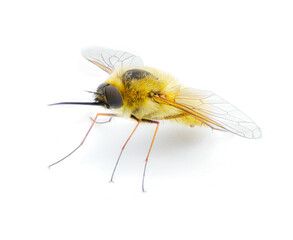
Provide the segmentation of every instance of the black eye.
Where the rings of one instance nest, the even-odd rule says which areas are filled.
[[[102,89],[105,88],[103,87],[110,85],[107,83],[103,83],[99,85],[98,88],[97,92]]]
[[[123,101],[119,92],[117,88],[109,84],[105,86],[105,94],[107,102],[107,103],[111,109],[112,108],[115,109],[115,108],[119,108],[123,105]]]

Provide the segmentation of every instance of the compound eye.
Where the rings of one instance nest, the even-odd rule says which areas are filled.
[[[105,94],[107,102],[110,108],[114,109],[119,108],[123,105],[123,101],[121,96],[120,93],[117,88],[113,86],[108,84],[105,88]]]
[[[103,87],[110,85],[107,83],[103,83],[98,86],[98,90],[99,90],[103,88],[105,88]]]

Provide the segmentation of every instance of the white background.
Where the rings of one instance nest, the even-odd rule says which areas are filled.
[[[293,41],[292,28],[293,22],[291,1],[175,1],[77,1],[28,1],[3,1],[0,5],[1,42],[0,49],[1,108],[0,217],[0,239],[215,239],[292,239],[292,201],[293,170],[292,145],[292,115]],[[96,125],[82,148],[72,156],[49,171],[46,167],[64,156],[79,144],[91,123],[89,117],[104,109],[80,106],[65,106],[47,107],[47,104],[62,101],[90,101],[92,96],[83,90],[93,90],[108,77],[102,70],[80,57],[80,48],[97,45],[130,52],[140,56],[146,65],[153,66],[171,73],[187,86],[214,91],[232,103],[252,118],[262,128],[263,138],[256,140],[249,140],[204,128],[188,128],[172,124],[161,124],[149,161],[146,179],[146,193],[141,192],[141,181],[144,162],[155,126],[141,125],[125,150],[116,173],[114,184],[108,183],[113,168],[122,146],[136,123],[129,120],[117,119],[106,125]]]

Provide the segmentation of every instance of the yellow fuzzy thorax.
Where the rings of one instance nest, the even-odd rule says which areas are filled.
[[[118,110],[121,115],[127,117],[133,115],[139,119],[150,117],[151,113],[158,112],[160,107],[160,112],[155,115],[168,115],[165,111],[161,111],[165,109],[150,98],[150,94],[157,93],[166,97],[170,99],[174,98],[178,93],[180,89],[179,85],[175,78],[170,75],[156,69],[148,67],[137,67],[134,69],[141,69],[147,71],[152,74],[142,79],[131,81],[131,84],[124,84],[122,80],[123,74],[128,70],[133,68],[121,68],[111,74],[109,78],[105,82],[110,84],[116,87],[120,93],[123,101],[123,106]],[[160,116],[152,116],[152,119],[156,118]]]
[[[183,111],[175,107],[165,104],[155,102],[152,98],[152,94],[157,94],[162,97],[172,101],[178,96],[183,88],[183,86],[177,82],[175,78],[169,74],[159,70],[149,67],[138,67],[132,68],[129,67],[125,68],[121,68],[112,73],[105,82],[110,84],[116,87],[120,93],[124,104],[118,109],[116,109],[118,116],[128,118],[132,115],[138,119],[159,120],[169,120],[189,126],[200,125],[204,125],[202,122],[191,116],[185,116],[178,118],[172,118],[172,116],[183,114]],[[122,79],[123,74],[127,71],[133,69],[139,69],[147,71],[152,74],[141,79],[132,81],[128,84],[125,84]]]

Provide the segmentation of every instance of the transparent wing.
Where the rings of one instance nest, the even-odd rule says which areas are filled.
[[[215,126],[218,128],[220,124],[220,129],[228,131],[243,137],[250,138],[260,138],[261,134],[260,128],[248,117],[243,113],[235,107],[220,97],[213,93],[209,91],[200,90],[188,88],[184,88],[176,98],[175,102],[183,105],[202,115],[219,124]]]
[[[209,91],[200,90],[187,88],[181,90],[179,94],[174,100],[170,100],[162,97],[154,96],[154,100],[157,102],[167,104],[175,107],[182,110],[190,115],[194,117],[213,129],[231,132],[237,135],[248,138],[259,138],[261,135],[261,131],[259,127],[248,117],[232,105],[223,99],[213,93]]]
[[[143,66],[143,62],[142,61],[139,57],[129,53],[105,48],[97,47],[90,47],[83,50],[82,49],[82,54],[86,59],[95,64],[105,71],[110,74],[121,67],[126,66]]]

